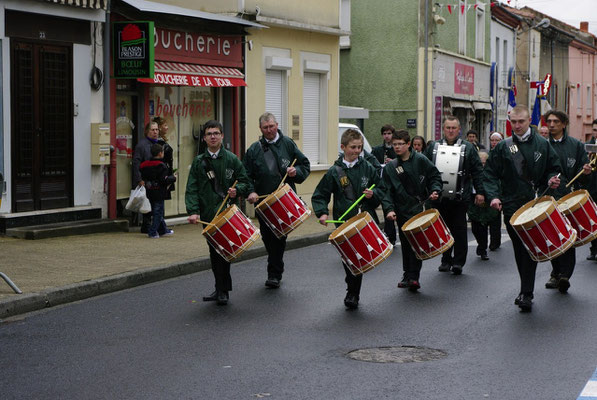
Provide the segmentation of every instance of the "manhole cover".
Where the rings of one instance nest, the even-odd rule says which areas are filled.
[[[361,361],[383,363],[400,363],[421,362],[438,360],[443,358],[448,355],[445,351],[423,347],[413,346],[401,346],[397,347],[379,347],[355,350],[348,353],[347,356],[352,359]]]

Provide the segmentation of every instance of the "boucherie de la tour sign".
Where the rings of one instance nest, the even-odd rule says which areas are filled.
[[[126,21],[126,22],[113,22],[113,51],[114,69],[113,78],[120,78],[135,79],[138,78],[153,78],[154,74],[154,23],[151,21]]]

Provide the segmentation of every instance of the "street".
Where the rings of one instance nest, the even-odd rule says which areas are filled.
[[[5,320],[0,325],[1,371],[0,390],[3,399],[419,399],[576,399],[597,366],[596,340],[597,263],[585,260],[589,247],[577,248],[577,264],[568,295],[543,288],[552,266],[545,262],[538,266],[533,313],[521,313],[513,303],[520,287],[510,242],[505,234],[501,249],[489,253],[490,261],[480,261],[471,243],[467,263],[461,276],[438,272],[439,257],[424,262],[419,294],[395,287],[402,274],[399,245],[389,259],[364,276],[359,309],[347,311],[342,303],[345,293],[344,275],[337,252],[328,243],[287,252],[284,278],[280,290],[265,289],[266,261],[264,257],[232,265],[233,289],[228,307],[202,302],[200,298],[214,290],[211,270]],[[385,363],[358,361],[346,356],[355,349],[413,346],[444,351],[440,359],[407,363]]]

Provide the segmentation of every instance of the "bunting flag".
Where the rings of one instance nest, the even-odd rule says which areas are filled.
[[[471,4],[467,5],[463,5],[455,4],[451,4],[435,3],[435,7],[436,5],[439,9],[441,14],[442,7],[446,6],[447,8],[449,13],[452,14],[453,9],[457,10],[459,7],[462,15],[466,12],[464,11],[470,11],[471,7],[472,8],[476,11],[477,10],[479,5],[478,3],[473,5]],[[489,7],[493,7],[497,5],[497,2],[493,2],[487,3],[483,3],[491,6]],[[51,0],[46,0],[49,1]]]
[[[464,15],[465,9],[465,5],[461,5],[461,14]]]
[[[508,118],[506,121],[506,136],[510,137],[512,134],[512,127],[511,123],[509,119],[511,110],[516,106],[515,95],[516,97],[516,86],[512,86],[510,90],[509,89],[508,99],[508,103],[507,112]]]
[[[531,125],[538,127],[541,120],[541,101],[543,89],[543,86],[544,82],[540,82],[537,87],[537,93],[535,97],[535,101],[532,112],[531,119]]]
[[[450,14],[452,14],[452,5],[447,5],[447,8]]]

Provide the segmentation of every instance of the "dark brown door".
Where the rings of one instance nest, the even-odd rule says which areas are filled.
[[[18,212],[66,207],[73,206],[73,132],[72,55],[72,47],[13,40],[11,51],[11,66],[12,84],[11,91],[12,145],[13,211]]]

